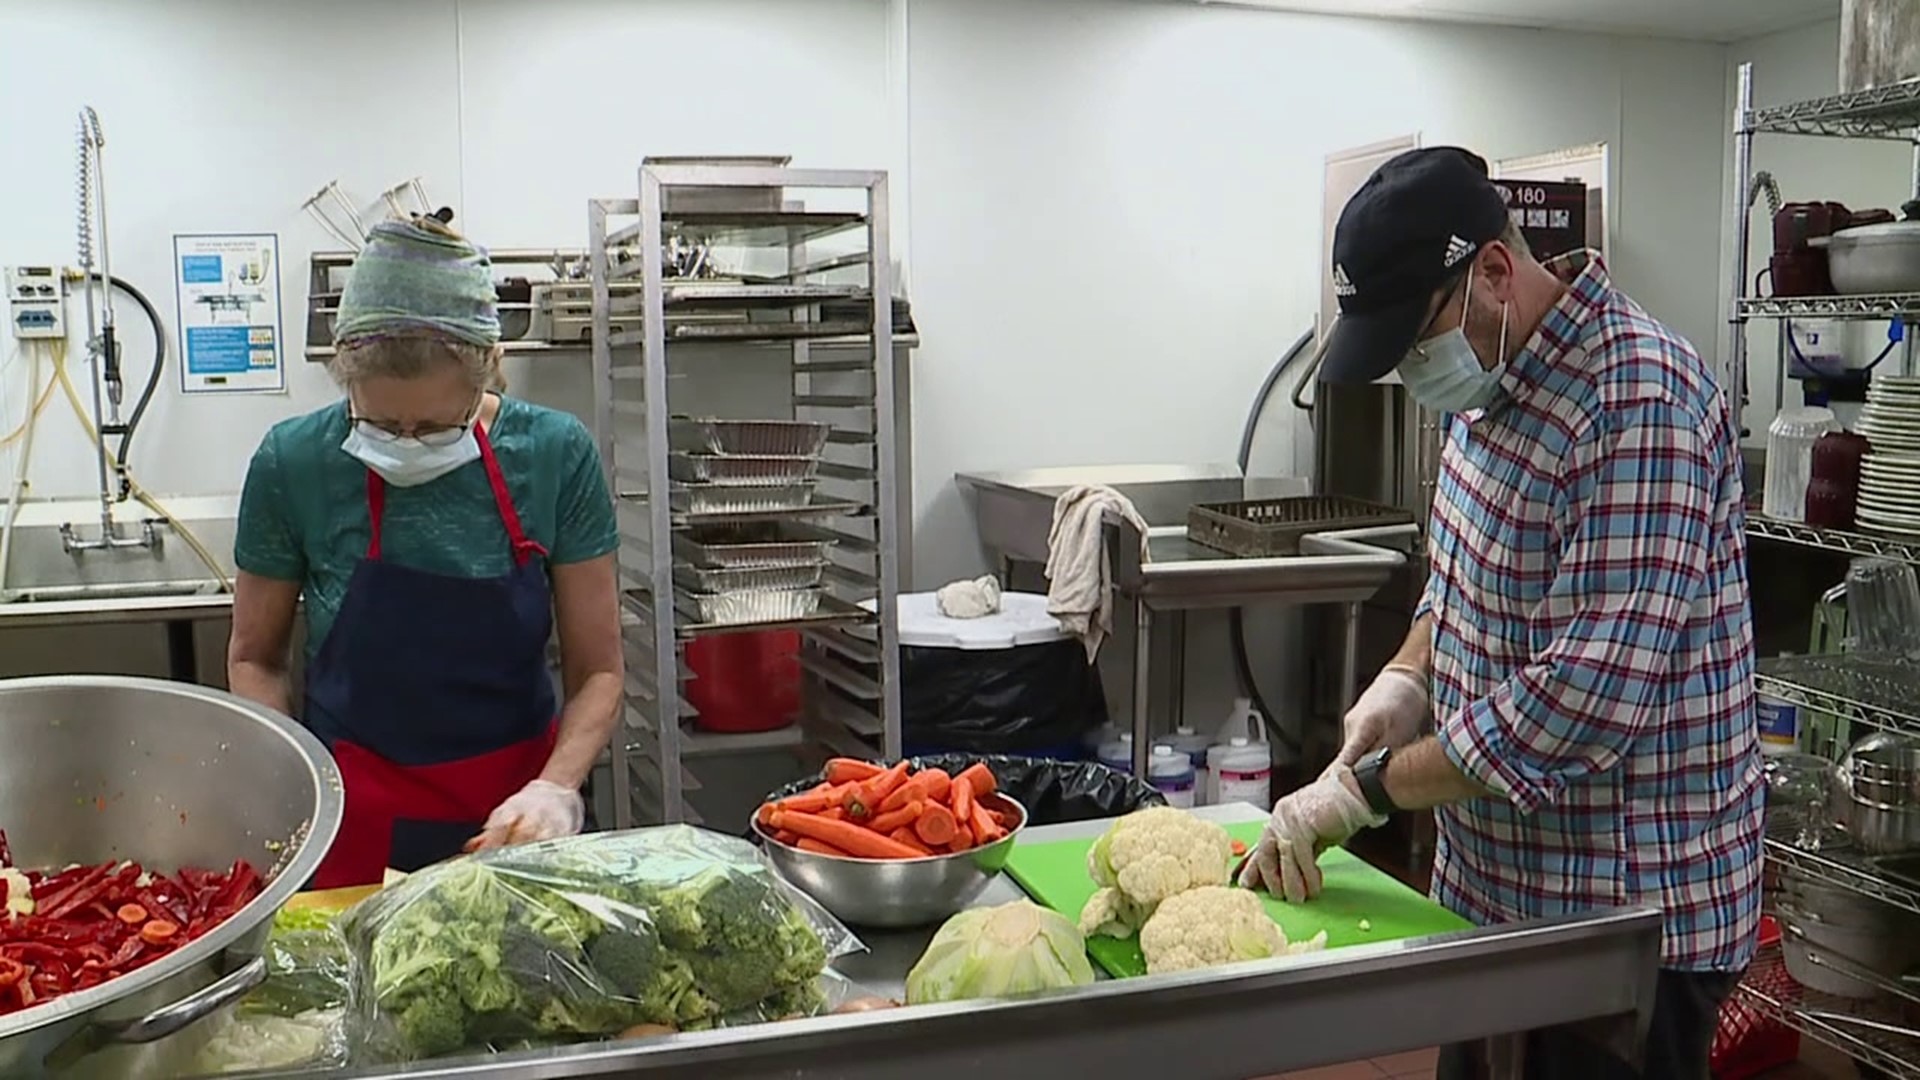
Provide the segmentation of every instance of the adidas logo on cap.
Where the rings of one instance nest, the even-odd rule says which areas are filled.
[[[1477,245],[1460,237],[1457,234],[1450,236],[1442,264],[1450,270],[1461,261],[1473,254]]]
[[[1332,287],[1337,297],[1350,297],[1356,295],[1357,290],[1351,281],[1343,265],[1335,264],[1332,274]]]

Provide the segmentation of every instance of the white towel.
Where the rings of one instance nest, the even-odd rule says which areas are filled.
[[[976,619],[1000,613],[1001,607],[1001,591],[998,579],[990,574],[975,579],[954,581],[936,591],[936,606],[943,616],[954,619]]]
[[[1049,538],[1049,558],[1044,572],[1049,580],[1048,612],[1084,643],[1090,661],[1095,658],[1102,641],[1112,630],[1112,574],[1108,552],[1104,542],[1104,521],[1109,512],[1131,523],[1139,531],[1141,563],[1148,561],[1147,526],[1129,499],[1107,486],[1075,486],[1056,499]]]

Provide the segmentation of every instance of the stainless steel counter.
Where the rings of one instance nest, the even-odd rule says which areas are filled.
[[[1304,479],[1244,477],[1231,465],[1138,465],[1046,468],[997,473],[959,474],[955,480],[973,494],[976,527],[983,545],[1001,561],[1008,579],[1014,562],[1046,562],[1054,501],[1075,484],[1109,485],[1130,500],[1147,525],[1147,559],[1141,560],[1139,530],[1119,517],[1107,520],[1106,539],[1115,589],[1132,603],[1135,626],[1131,714],[1136,774],[1145,775],[1152,744],[1149,674],[1155,612],[1173,612],[1178,639],[1183,612],[1264,604],[1339,604],[1345,609],[1338,655],[1343,693],[1357,686],[1360,607],[1403,567],[1419,529],[1413,525],[1322,533],[1302,539],[1300,556],[1241,559],[1186,540],[1187,512],[1193,504],[1308,494]]]
[[[1659,912],[1648,909],[1616,909],[1576,917],[1363,946],[1203,972],[1116,981],[1014,1001],[972,1002],[765,1025],[624,1044],[607,1044],[334,1074],[346,1077],[427,1077],[526,1080],[585,1077],[710,1078],[832,1077],[853,1080],[978,1080],[982,1076],[1096,1075],[1113,1080],[1236,1080],[1461,1041],[1495,1038],[1541,1026],[1592,1020],[1597,1035],[1634,1047],[1643,1038],[1652,1001],[1660,934]],[[843,973],[880,993],[895,994],[933,931],[863,933],[871,952],[836,965]],[[1036,843],[1097,834],[1104,822],[1033,828],[1026,837]],[[1262,811],[1242,805],[1206,808],[1205,815],[1222,820],[1260,819]],[[1011,881],[1001,879],[977,903],[997,904],[1021,895]],[[1518,1070],[1517,1039],[1499,1038],[1502,1068]]]
[[[94,596],[71,599],[22,599],[0,605],[0,629],[46,626],[121,623],[167,623],[217,620],[231,616],[233,600],[232,593],[181,592],[172,594],[142,593],[119,596]]]

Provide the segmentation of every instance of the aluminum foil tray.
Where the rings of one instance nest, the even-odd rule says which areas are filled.
[[[674,580],[679,586],[691,592],[709,594],[731,592],[808,589],[819,585],[824,572],[824,562],[810,564],[730,569],[721,569],[682,565],[675,567]]]
[[[817,456],[735,455],[677,452],[670,457],[669,472],[673,480],[686,483],[741,487],[763,487],[788,486],[812,480],[820,464]]]
[[[700,568],[731,569],[789,568],[824,564],[835,541],[798,538],[775,526],[755,525],[700,527],[676,534],[674,538],[674,552],[677,558]]]
[[[729,625],[757,623],[774,623],[810,618],[819,609],[823,590],[816,588],[786,590],[764,590],[682,594],[701,623]]]
[[[680,451],[717,454],[815,457],[820,454],[830,430],[830,424],[781,420],[735,420],[671,418],[669,434],[671,448]]]
[[[778,487],[746,487],[718,484],[696,484],[676,485],[669,494],[672,511],[685,514],[739,514],[770,513],[803,509],[812,503],[815,485],[812,481]]]

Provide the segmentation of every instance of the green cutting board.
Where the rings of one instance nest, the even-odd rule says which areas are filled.
[[[1262,894],[1263,905],[1291,942],[1305,941],[1324,929],[1329,949],[1370,942],[1390,941],[1465,928],[1468,922],[1339,847],[1325,852],[1318,862],[1325,881],[1324,892],[1313,901],[1297,905]],[[1096,838],[1016,845],[1005,869],[1036,901],[1075,920],[1096,888],[1087,871],[1087,853]],[[1101,936],[1088,939],[1088,955],[1115,978],[1144,975],[1147,968],[1136,938],[1118,939]],[[1225,826],[1229,834],[1251,846],[1258,841],[1263,823],[1258,821]]]

